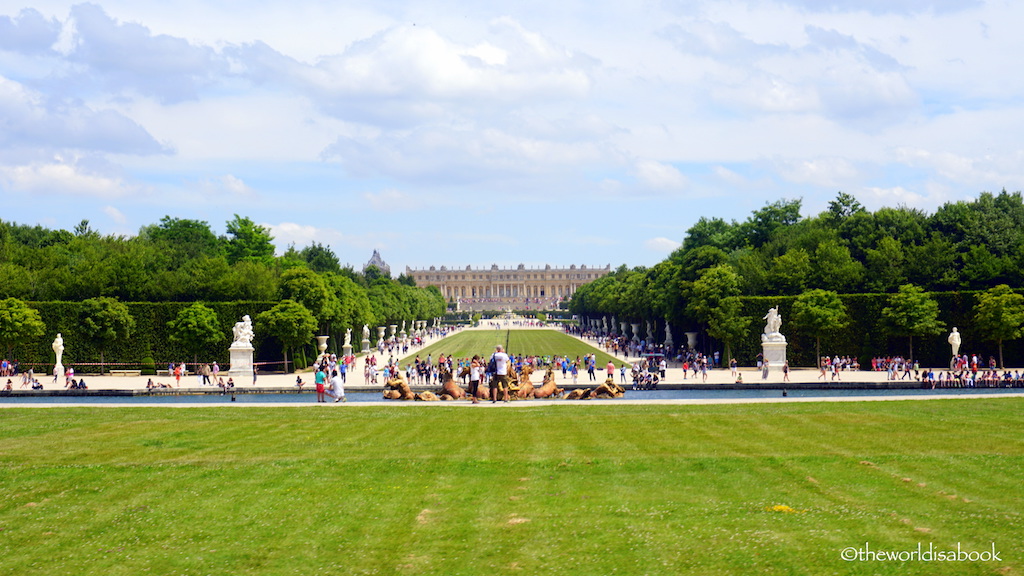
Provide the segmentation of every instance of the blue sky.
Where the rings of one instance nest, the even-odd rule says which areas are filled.
[[[429,266],[652,265],[666,257],[700,216],[742,220],[767,202],[801,197],[805,216],[818,213],[842,190],[872,209],[903,204],[931,212],[942,203],[976,197],[979,192],[1024,189],[1024,78],[1018,56],[1024,52],[1024,2],[968,0],[783,0],[685,1],[350,2],[193,0],[159,3],[114,0],[95,3],[0,1],[0,219],[70,229],[84,218],[102,233],[131,235],[165,215],[206,220],[220,234],[235,212],[271,228],[279,247],[324,243],[357,268],[378,248],[394,270]]]

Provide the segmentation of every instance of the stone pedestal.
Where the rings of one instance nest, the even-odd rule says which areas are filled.
[[[361,342],[361,352],[364,353],[368,353],[370,350],[370,343],[369,339],[364,338]]]
[[[350,345],[344,345],[343,348],[343,357],[347,357],[352,355],[352,346]]]
[[[241,377],[251,377],[253,372],[253,359],[254,349],[251,345],[245,346],[239,346],[233,345],[229,348],[230,360],[230,366],[228,375],[234,378]]]
[[[66,368],[61,363],[57,363],[54,367],[52,374],[56,374],[59,379],[64,377],[66,372]]]
[[[769,370],[780,370],[786,361],[786,352],[787,342],[783,341],[762,341],[762,351],[764,360],[769,362]]]

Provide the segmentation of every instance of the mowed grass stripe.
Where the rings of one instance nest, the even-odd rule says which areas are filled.
[[[609,360],[613,361],[618,368],[624,361],[569,335],[556,330],[503,330],[466,330],[415,351],[400,359],[400,364],[404,366],[418,356],[424,360],[429,354],[435,362],[442,352],[445,356],[453,355],[457,358],[470,358],[474,355],[479,355],[483,358],[489,358],[498,344],[506,347],[511,354],[546,356],[567,356],[573,359],[592,353],[597,354],[597,370],[602,371]]]
[[[332,411],[316,407],[248,408],[4,409],[0,423],[0,574],[311,574],[474,574],[519,573],[564,574],[849,573],[852,565],[839,559],[839,549],[870,542],[875,549],[910,550],[920,542],[945,547],[961,542],[980,551],[995,541],[1005,560],[1002,564],[936,563],[925,566],[930,574],[1014,573],[1022,568],[1020,469],[1024,469],[1024,398],[867,403],[719,406],[555,406],[511,410],[438,408],[429,410],[350,406]],[[990,444],[962,431],[996,427],[1015,439]],[[872,563],[867,573],[906,574],[907,565]],[[768,512],[776,503],[793,507],[794,513]]]

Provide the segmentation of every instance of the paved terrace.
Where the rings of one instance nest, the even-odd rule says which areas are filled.
[[[791,368],[790,382],[784,382],[780,367],[773,367],[766,381],[755,367],[741,367],[742,387],[759,388],[898,388],[921,387],[921,383],[906,379],[889,382],[885,372],[860,371],[855,372],[843,371],[835,381],[829,376],[822,380],[819,370],[807,368]],[[180,387],[176,385],[174,376],[113,376],[85,375],[88,392],[111,391],[145,391],[148,380],[169,385],[175,392],[190,393],[207,393],[220,390],[215,386],[202,386],[195,375],[182,377]],[[665,378],[658,387],[662,389],[704,387],[725,389],[738,387],[728,368],[708,370],[706,381],[699,373],[695,377],[692,371],[685,375],[681,367],[667,369]],[[295,384],[296,374],[260,373],[254,385],[250,377],[235,378],[236,389],[275,392],[297,390]],[[383,383],[367,386],[363,384],[364,356],[359,356],[345,386],[346,391],[379,391]],[[55,385],[51,376],[39,379],[48,393],[64,390],[63,377]],[[495,323],[501,330],[507,327],[503,320],[483,321],[480,327],[464,330],[495,330]],[[556,370],[556,381],[560,387],[573,387],[571,375],[562,376],[561,371]],[[621,383],[618,368],[624,361],[630,364],[639,358],[624,358],[620,356],[616,363],[616,382]],[[312,389],[313,374],[308,370],[300,374],[307,385],[304,389]],[[584,386],[591,384],[587,372],[582,370],[577,379],[578,384]],[[27,388],[21,388],[20,378],[12,380],[15,393],[32,392]],[[599,366],[595,374],[597,383],[603,382],[606,374],[603,366]],[[552,328],[518,326],[508,323],[507,329],[548,329]],[[536,373],[532,379],[535,385],[540,385],[541,375]],[[431,338],[423,346],[438,342],[441,338]],[[580,339],[592,346],[597,346],[597,341]],[[410,357],[414,357],[419,349],[410,350]],[[627,370],[627,386],[631,384]],[[422,389],[435,389],[431,386]]]

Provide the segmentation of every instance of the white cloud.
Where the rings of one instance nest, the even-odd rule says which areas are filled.
[[[811,159],[782,161],[779,167],[779,172],[782,177],[791,182],[811,184],[825,188],[841,188],[858,178],[859,174],[855,166],[847,159],[831,157],[833,158],[815,158]]]
[[[115,207],[107,205],[103,208],[103,212],[113,221],[118,224],[123,224],[127,223],[127,218],[120,210]]]
[[[685,188],[687,184],[687,178],[674,166],[653,160],[647,159],[637,161],[634,165],[634,172],[639,181],[646,186],[658,190],[679,190]]]
[[[121,178],[91,172],[74,162],[66,162],[59,159],[48,163],[38,163],[16,166],[0,166],[0,187],[17,192],[45,195],[62,195],[105,198],[121,197],[133,192],[137,192],[137,187],[127,184]]]
[[[419,209],[421,205],[417,198],[401,191],[394,189],[388,189],[377,192],[368,192],[363,194],[363,197],[372,208],[379,211],[393,212],[398,211],[414,211]]]
[[[648,239],[644,244],[644,246],[647,250],[663,254],[668,254],[674,251],[680,247],[682,243],[663,237],[659,237],[657,238]]]

